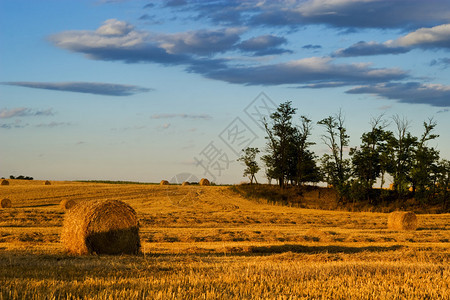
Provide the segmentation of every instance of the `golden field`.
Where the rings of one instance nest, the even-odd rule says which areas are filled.
[[[393,231],[387,229],[387,214],[381,213],[315,210],[272,205],[262,200],[247,200],[236,194],[229,187],[215,186],[172,186],[67,182],[55,182],[45,186],[43,181],[10,180],[10,186],[0,186],[0,199],[9,198],[13,207],[0,209],[0,299],[332,299],[450,299],[450,214],[424,214],[418,215],[419,228],[415,231]],[[87,201],[99,199],[117,199],[130,204],[137,212],[141,228],[142,254],[137,256],[68,256],[59,240],[64,214],[59,202],[69,199]]]

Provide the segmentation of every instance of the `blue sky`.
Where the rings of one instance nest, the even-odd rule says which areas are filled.
[[[218,183],[236,183],[242,181],[242,165],[236,161],[238,150],[245,146],[264,148],[264,132],[255,121],[258,115],[263,116],[281,102],[291,101],[301,115],[307,115],[314,123],[343,109],[352,146],[358,145],[361,134],[370,128],[369,120],[382,114],[388,119],[395,115],[407,118],[411,125],[410,130],[416,137],[422,133],[422,122],[434,117],[440,137],[430,143],[439,149],[442,158],[450,159],[450,69],[450,3],[446,0],[396,0],[223,1],[175,0],[171,1],[81,0],[46,0],[40,1],[0,0],[0,176],[25,175],[40,179],[63,180],[96,179],[156,182],[189,173],[199,178],[207,177]],[[320,156],[327,151],[320,138],[323,129],[316,124],[313,129],[314,151]],[[262,172],[257,179],[265,182]]]

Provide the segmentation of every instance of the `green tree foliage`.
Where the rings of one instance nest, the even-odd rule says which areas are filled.
[[[331,154],[325,154],[322,158],[322,171],[327,182],[335,187],[341,199],[345,197],[349,187],[349,181],[351,177],[351,165],[349,159],[344,158],[345,147],[349,146],[349,137],[346,132],[345,121],[342,111],[339,111],[336,115],[325,118],[318,122],[318,124],[324,127],[326,133],[322,135],[322,141],[327,145],[331,152]]]
[[[267,120],[263,120],[264,125],[267,135],[266,139],[268,140],[266,149],[268,154],[262,157],[265,163],[271,178],[276,178],[281,188],[284,188],[288,176],[289,164],[289,155],[290,145],[295,129],[292,124],[292,118],[295,113],[296,109],[291,107],[291,102],[289,101],[279,105],[276,111],[270,116],[271,124],[269,124]]]
[[[354,179],[352,184],[353,198],[366,199],[370,200],[371,191],[378,178],[381,178],[381,188],[384,184],[384,176],[386,172],[390,170],[389,151],[388,143],[392,138],[392,133],[385,130],[387,123],[382,120],[382,116],[371,120],[371,131],[362,134],[361,139],[361,144],[359,147],[351,148],[350,153]]]
[[[433,133],[437,124],[431,119],[424,123],[424,132],[419,138],[411,134],[409,121],[404,117],[394,116],[390,125],[382,116],[372,119],[370,130],[361,134],[361,142],[359,146],[350,148],[349,155],[345,154],[349,148],[350,138],[345,127],[345,119],[342,110],[317,122],[325,131],[321,137],[324,144],[329,148],[330,152],[323,155],[320,160],[321,164],[320,170],[316,164],[317,157],[311,149],[314,144],[310,140],[312,129],[312,121],[304,116],[300,117],[298,125],[294,121],[296,110],[289,101],[279,105],[277,109],[264,124],[267,135],[266,153],[262,158],[265,165],[266,176],[270,179],[276,179],[282,188],[288,184],[301,185],[307,182],[325,181],[333,186],[341,200],[369,200],[373,205],[382,200],[404,199],[413,197],[426,204],[444,203],[444,207],[449,207],[449,183],[450,161],[440,160],[439,151],[428,144],[439,136]],[[383,190],[387,177],[392,178],[394,191]],[[380,189],[373,189],[377,182],[381,182]],[[388,130],[391,125],[395,130]]]
[[[418,142],[414,154],[414,158],[411,170],[411,183],[412,191],[416,197],[423,201],[431,200],[436,192],[436,186],[440,170],[438,166],[439,162],[439,153],[436,149],[427,146],[427,142],[436,138],[439,136],[432,133],[436,126],[436,122],[431,119],[424,123],[424,132]]]
[[[260,154],[260,150],[257,148],[248,147],[245,149],[243,149],[243,153],[241,157],[237,159],[239,160],[237,161],[242,161],[247,166],[244,170],[243,177],[248,176],[252,185],[254,179],[257,184],[257,182],[255,174],[261,169],[256,161],[256,157],[259,152]]]
[[[402,118],[397,115],[393,117],[396,128],[396,133],[391,138],[389,142],[389,149],[391,160],[391,168],[390,173],[393,178],[393,187],[400,197],[404,197],[407,196],[411,180],[411,170],[413,165],[414,155],[414,150],[417,144],[417,138],[411,135],[409,131],[409,122],[406,118]]]
[[[276,111],[270,116],[271,122],[264,120],[264,124],[267,135],[266,139],[268,140],[266,150],[267,154],[262,157],[266,167],[266,175],[270,178],[276,178],[281,188],[290,182],[291,184],[300,185],[306,182],[319,182],[320,176],[315,160],[316,157],[309,147],[314,144],[308,140],[311,134],[311,120],[304,116],[300,116],[301,124],[296,126],[293,122],[293,117],[296,113],[296,109],[292,107],[291,101],[280,104]]]

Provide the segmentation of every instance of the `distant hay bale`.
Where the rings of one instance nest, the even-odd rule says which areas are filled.
[[[47,180],[44,182],[44,185],[51,185],[51,182]]]
[[[182,186],[186,186],[191,184],[190,183],[186,181],[185,180],[182,184]]]
[[[204,186],[209,186],[210,184],[209,180],[205,178],[202,178],[199,183],[199,185]]]
[[[61,240],[67,252],[72,254],[81,255],[93,253],[102,254],[137,254],[140,248],[139,227],[136,213],[132,207],[125,203],[117,200],[98,200],[94,201],[81,202],[66,212],[61,236]]]
[[[6,198],[5,198],[1,200],[1,207],[4,208],[11,208],[12,206],[11,200]]]
[[[1,185],[9,185],[9,181],[5,179],[3,179],[1,183]]]
[[[160,183],[160,185],[169,185],[169,182],[166,180],[162,180]]]
[[[60,204],[61,209],[66,210],[70,209],[76,205],[77,203],[77,201],[72,199],[65,199],[61,201]]]
[[[415,230],[417,229],[417,225],[418,223],[416,215],[412,212],[395,211],[395,212],[390,213],[388,217],[388,228],[392,230]]]

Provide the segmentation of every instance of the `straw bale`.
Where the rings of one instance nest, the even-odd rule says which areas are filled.
[[[117,200],[97,200],[79,203],[71,209],[67,211],[65,218],[61,235],[61,240],[67,252],[72,254],[81,255],[93,253],[102,254],[138,254],[140,247],[139,230],[139,226],[136,213],[132,207],[125,203]]]
[[[6,198],[5,198],[1,200],[1,207],[4,208],[11,208],[12,206],[11,200]]]
[[[190,185],[190,183],[186,181],[185,180],[182,184],[182,186]]]
[[[44,185],[51,185],[51,182],[47,180],[44,182]]]
[[[416,215],[412,212],[397,211],[390,213],[388,217],[388,228],[392,230],[416,230],[417,228],[418,221]]]
[[[66,210],[70,209],[76,205],[77,203],[77,201],[73,199],[65,199],[61,201],[60,204],[61,209]]]
[[[199,185],[204,186],[209,186],[210,184],[209,180],[205,178],[202,178],[199,183]]]
[[[166,180],[162,180],[160,183],[160,185],[169,185],[169,182]]]
[[[5,179],[3,179],[1,183],[1,185],[9,185],[9,181]]]

